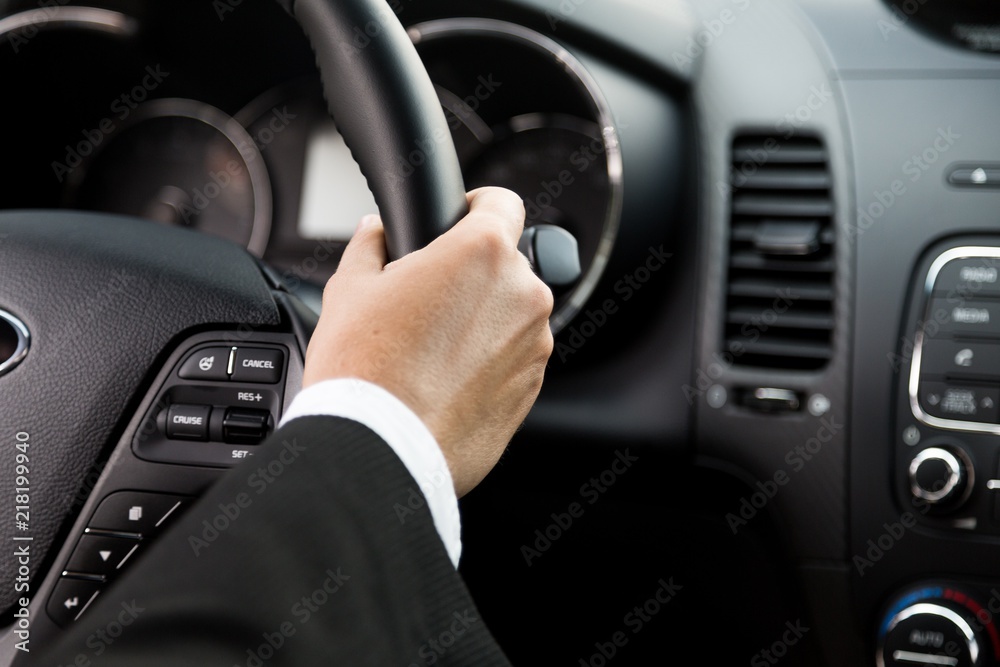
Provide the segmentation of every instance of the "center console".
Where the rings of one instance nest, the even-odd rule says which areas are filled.
[[[903,513],[854,560],[862,575],[913,530],[961,551],[973,543],[986,547],[1000,543],[1000,384],[1000,243],[994,237],[953,238],[930,249],[917,267],[899,347],[889,360],[897,376],[893,457],[894,491]],[[879,665],[1000,665],[1000,639],[994,619],[1000,610],[1000,592],[991,580],[952,576],[918,580],[897,593],[884,606],[877,630],[877,660]]]

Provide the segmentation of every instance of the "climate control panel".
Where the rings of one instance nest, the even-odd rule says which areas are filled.
[[[1000,665],[1000,637],[995,620],[1000,610],[1000,592],[995,588],[945,582],[930,582],[908,588],[892,598],[883,611],[877,634],[876,664],[880,667],[897,667],[927,665],[951,667],[992,666]]]

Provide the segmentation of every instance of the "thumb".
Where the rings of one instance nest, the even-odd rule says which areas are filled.
[[[385,267],[387,260],[383,223],[378,215],[368,215],[362,219],[356,231],[344,251],[338,270],[369,272],[379,272]]]

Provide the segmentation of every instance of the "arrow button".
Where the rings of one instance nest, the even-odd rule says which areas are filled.
[[[141,543],[139,540],[101,535],[86,534],[80,539],[64,570],[69,572],[108,576],[112,575],[131,559]]]

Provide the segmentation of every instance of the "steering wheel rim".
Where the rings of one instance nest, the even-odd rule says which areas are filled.
[[[429,75],[405,29],[384,0],[279,0],[281,5],[296,18],[308,38],[316,57],[328,108],[369,185],[379,207],[385,226],[387,251],[391,261],[427,245],[463,217],[469,211],[461,169],[449,127]]]

